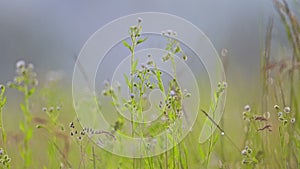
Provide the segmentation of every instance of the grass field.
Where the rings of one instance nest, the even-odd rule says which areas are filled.
[[[0,80],[0,131],[1,135],[0,144],[0,164],[2,168],[47,169],[59,168],[140,169],[189,169],[218,168],[227,169],[231,168],[260,169],[295,169],[300,167],[300,61],[300,22],[285,1],[273,0],[274,6],[284,28],[289,43],[284,46],[288,52],[279,57],[273,55],[272,51],[274,20],[270,18],[263,38],[261,50],[260,81],[260,96],[248,95],[257,102],[245,103],[246,98],[233,99],[232,95],[239,95],[239,91],[248,89],[234,89],[225,81],[220,81],[212,99],[205,105],[201,105],[193,129],[185,129],[185,111],[183,102],[189,99],[194,93],[180,87],[177,77],[175,55],[179,55],[181,60],[186,61],[190,59],[178,42],[174,38],[177,33],[170,31],[163,34],[166,39],[166,55],[162,56],[162,60],[169,63],[172,70],[172,79],[165,78],[152,56],[148,55],[148,62],[141,66],[135,55],[136,47],[148,40],[142,36],[142,18],[137,19],[137,24],[129,28],[129,39],[122,42],[123,47],[130,52],[130,74],[124,75],[125,86],[117,86],[107,81],[102,84],[101,91],[93,99],[100,103],[98,108],[102,111],[109,111],[108,117],[110,122],[108,129],[104,130],[90,126],[82,126],[76,115],[75,108],[89,112],[97,111],[86,102],[73,103],[72,96],[67,88],[72,86],[57,81],[45,82],[39,82],[39,77],[43,76],[36,72],[33,64],[28,60],[15,62],[16,73],[11,82],[4,82]],[[150,125],[136,122],[140,121],[145,122],[146,117],[143,113],[149,106],[149,101],[144,99],[144,95],[156,90],[164,94],[156,108],[160,118]],[[106,150],[122,152],[126,154],[132,149],[125,147],[117,150],[113,149],[122,141],[119,132],[134,138],[148,138],[152,140],[143,140],[139,146],[141,150],[130,152],[137,158],[123,157],[114,154]],[[228,95],[223,116],[219,124],[215,122],[215,113],[219,112],[220,101],[226,94]],[[199,135],[206,119],[208,122],[211,135],[205,142],[199,142]],[[128,114],[131,120],[127,120],[120,116],[114,116],[112,110],[103,108],[101,103],[117,107],[120,111]],[[226,58],[230,53],[230,49],[224,50],[219,52],[226,72],[228,65]],[[166,130],[165,139],[152,139],[158,134]],[[120,93],[121,87],[129,91],[128,97],[122,97]],[[97,122],[97,117],[90,117],[86,120],[93,120],[92,124]],[[171,145],[169,150],[156,154],[155,151],[166,149]],[[86,74],[85,70],[81,68],[81,74]],[[187,136],[183,136],[184,131],[188,131]],[[230,110],[240,110],[234,113]]]

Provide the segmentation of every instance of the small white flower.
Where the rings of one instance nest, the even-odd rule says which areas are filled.
[[[224,48],[221,50],[221,56],[224,57],[228,55],[228,50]]]
[[[34,69],[34,65],[31,63],[28,64],[28,69],[34,70],[32,69]]]
[[[290,113],[290,107],[284,107],[284,112],[286,113]]]
[[[172,96],[172,97],[176,95],[176,92],[173,90],[170,91],[170,96]]]
[[[228,86],[227,82],[224,81],[223,84],[223,88],[227,88]]]
[[[138,23],[141,23],[143,21],[142,18],[139,17],[138,19]]]
[[[45,108],[44,106],[42,109],[43,112],[46,112],[47,110],[46,106]]]
[[[20,69],[25,67],[25,61],[23,60],[19,60],[16,64],[16,68]]]
[[[135,97],[134,93],[131,93],[130,96],[132,99]]]
[[[243,155],[247,155],[247,150],[245,149],[241,151],[242,156]]]
[[[290,120],[292,124],[295,123],[296,119],[295,118],[291,118],[291,120]]]
[[[278,105],[274,105],[274,109],[279,110],[280,108]]]
[[[245,105],[244,108],[245,111],[250,112],[251,111],[251,107],[249,105]]]

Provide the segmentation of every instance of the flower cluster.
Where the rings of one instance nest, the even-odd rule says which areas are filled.
[[[9,168],[11,160],[11,159],[5,151],[1,148],[0,149],[0,164],[6,168]]]
[[[283,124],[283,125],[287,125],[288,123],[292,124],[295,123],[296,119],[291,115],[291,111],[290,107],[287,106],[283,108],[283,110],[279,107],[281,106],[275,105],[274,104],[274,109],[276,110],[278,118]]]
[[[255,157],[255,153],[253,153],[253,151],[250,147],[246,146],[245,147],[241,152],[242,157],[243,156],[242,164],[245,165],[249,165],[257,163],[257,159]]]
[[[30,63],[26,65],[25,61],[21,60],[16,63],[16,75],[12,83],[11,81],[7,83],[7,86],[11,88],[15,88],[19,90],[19,91],[26,92],[24,91],[28,92],[26,94],[30,96],[31,95],[34,93],[35,88],[38,84],[37,75],[34,71],[34,65],[31,63]]]

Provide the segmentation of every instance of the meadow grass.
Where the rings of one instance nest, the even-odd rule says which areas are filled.
[[[6,86],[15,89],[22,94],[23,100],[18,106],[22,114],[10,114],[10,116],[23,116],[23,121],[14,121],[14,125],[19,122],[19,130],[7,130],[4,114],[8,114],[8,109],[4,109],[7,103],[5,94],[7,90],[4,85],[0,85],[0,121],[1,135],[0,164],[2,168],[88,168],[149,169],[189,169],[218,168],[273,169],[278,168],[282,169],[299,168],[300,164],[300,122],[299,118],[300,90],[300,57],[299,22],[285,1],[273,0],[274,5],[284,26],[292,51],[291,57],[283,57],[276,61],[271,55],[272,33],[274,25],[274,20],[270,18],[266,31],[266,36],[262,50],[261,61],[261,97],[257,103],[244,105],[238,100],[227,101],[240,109],[240,114],[229,119],[225,118],[218,125],[214,120],[214,114],[208,115],[207,110],[216,110],[219,98],[227,87],[227,83],[221,81],[209,106],[201,108],[194,127],[183,141],[179,142],[175,147],[157,156],[140,158],[128,158],[116,156],[100,148],[88,137],[94,135],[104,135],[114,140],[114,132],[122,132],[126,126],[126,120],[120,117],[112,124],[110,132],[81,126],[77,119],[68,94],[61,88],[54,85],[38,87],[37,75],[32,64],[27,64],[23,61],[16,62],[16,78]],[[123,98],[110,82],[104,84],[105,89],[101,94],[111,99],[113,105],[119,106],[121,110],[130,111],[130,136],[135,137],[144,137],[150,134],[154,135],[163,130],[179,130],[176,134],[169,132],[168,138],[175,143],[180,135],[181,128],[170,128],[175,123],[181,124],[181,119],[184,114],[182,100],[191,94],[181,89],[177,82],[176,65],[174,59],[175,55],[180,55],[185,62],[188,58],[181,47],[179,42],[175,40],[176,32],[172,31],[163,32],[163,36],[167,39],[166,49],[167,53],[161,58],[166,62],[171,62],[173,79],[165,82],[161,73],[151,55],[147,56],[149,61],[140,68],[138,60],[135,56],[135,48],[146,41],[148,37],[142,37],[142,21],[139,17],[138,24],[129,28],[130,41],[123,41],[123,45],[131,52],[130,62],[131,66],[129,75],[123,74],[127,85],[121,87],[129,90],[128,98]],[[159,108],[163,118],[152,126],[139,125],[135,120],[144,121],[143,113],[146,104],[143,98],[144,94],[157,88],[165,95]],[[197,142],[204,119],[210,119],[212,127],[218,128],[206,142],[201,144]],[[243,128],[236,128],[233,123],[243,124]],[[141,146],[143,152],[147,152],[147,146]],[[227,52],[222,51],[221,56],[226,58]],[[223,59],[224,65],[226,70],[226,59]]]

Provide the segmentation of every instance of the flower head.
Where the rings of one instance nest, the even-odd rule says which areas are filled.
[[[21,69],[25,67],[25,61],[23,60],[19,60],[16,64],[16,68],[19,69]]]
[[[176,95],[176,92],[173,90],[170,91],[170,96],[173,97]]]
[[[284,107],[284,112],[286,113],[290,113],[290,107]]]
[[[250,112],[251,110],[251,109],[250,105],[245,105],[244,108],[245,111]]]
[[[295,118],[291,118],[291,120],[290,120],[292,124],[295,123],[296,119]]]

